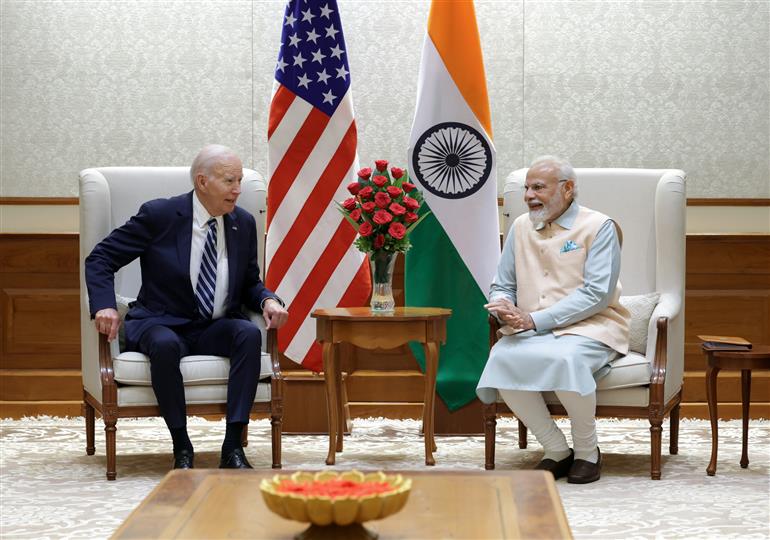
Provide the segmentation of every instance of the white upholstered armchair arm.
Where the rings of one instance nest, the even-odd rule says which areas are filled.
[[[270,355],[273,373],[275,376],[281,377],[278,355],[276,351],[277,339],[277,331],[274,329],[267,330],[264,318],[261,313],[244,308],[244,312],[249,318],[260,330],[262,341],[262,350],[266,352]]]

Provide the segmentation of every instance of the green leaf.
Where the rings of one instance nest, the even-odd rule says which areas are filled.
[[[352,226],[355,231],[357,231],[359,226],[349,215],[346,209],[339,204],[339,203],[335,201],[336,206],[337,205],[338,209],[348,223]]]
[[[428,211],[422,215],[418,220],[413,223],[406,229],[407,233],[408,234],[429,215],[433,212],[429,211]]]

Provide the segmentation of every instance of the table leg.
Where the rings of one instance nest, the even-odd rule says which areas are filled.
[[[341,351],[340,347],[334,347],[335,365],[335,370],[334,372],[335,378],[337,413],[337,435],[336,452],[343,452],[343,440],[345,429],[345,421],[344,406],[342,396],[342,376],[341,361],[339,357]]]
[[[751,370],[747,369],[743,369],[741,373],[742,389],[742,452],[740,462],[741,468],[747,468],[749,463],[748,454],[748,435],[749,413],[750,399],[751,377]]]
[[[709,476],[714,476],[716,469],[718,442],[718,430],[717,393],[717,376],[720,369],[709,365],[706,372],[706,384],[708,405],[712,436],[712,448],[710,461],[706,471]]]
[[[322,353],[327,399],[327,412],[329,432],[329,447],[326,462],[327,465],[335,465],[335,450],[337,445],[336,441],[338,425],[337,413],[338,411],[337,403],[336,372],[337,368],[335,358],[335,348],[333,343],[324,342],[322,345]]]
[[[435,465],[435,461],[432,452],[436,450],[434,427],[434,416],[435,394],[436,381],[438,364],[438,345],[432,341],[423,345],[425,356],[426,373],[425,374],[425,394],[424,401],[423,420],[425,451],[425,461],[426,465]]]

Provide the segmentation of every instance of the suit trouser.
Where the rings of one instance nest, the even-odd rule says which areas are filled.
[[[180,368],[180,358],[190,355],[206,355],[227,356],[230,360],[227,394],[227,422],[248,423],[250,411],[255,397],[259,375],[261,355],[261,335],[259,329],[250,321],[238,319],[220,318],[209,321],[196,321],[182,326],[170,327],[159,325],[150,328],[143,333],[136,348],[150,358],[152,386],[162,414],[169,428],[178,428],[186,426],[186,406],[183,380]]]

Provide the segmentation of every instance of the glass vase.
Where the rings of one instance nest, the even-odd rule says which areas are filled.
[[[395,308],[395,303],[392,291],[392,280],[394,268],[398,252],[391,252],[381,251],[370,253],[370,265],[372,276],[372,286],[371,309],[373,313],[392,313]]]

